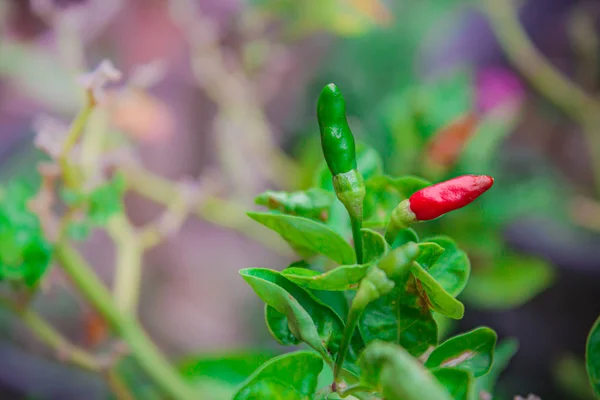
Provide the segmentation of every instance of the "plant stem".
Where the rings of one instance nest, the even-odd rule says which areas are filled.
[[[364,260],[363,259],[363,241],[361,229],[362,229],[362,220],[350,216],[355,251],[358,264],[362,264]]]
[[[597,131],[600,121],[600,101],[587,93],[559,71],[536,49],[518,20],[517,14],[512,0],[499,1],[495,0],[485,0],[486,11],[494,31],[505,53],[519,71],[545,96],[559,107],[574,120],[581,124],[587,140],[595,179],[597,195],[600,196],[600,135]]]
[[[340,345],[339,351],[336,358],[333,370],[334,377],[334,381],[337,382],[343,367],[343,364],[347,353],[356,327],[358,323],[360,317],[364,309],[363,308],[351,307],[348,316],[342,339]]]
[[[348,387],[342,390],[338,390],[337,392],[340,396],[340,397],[344,398],[357,392],[370,392],[373,390],[372,389],[359,383],[360,384],[355,384]]]
[[[216,225],[224,227],[241,233],[248,238],[261,244],[273,251],[287,257],[291,255],[289,249],[281,241],[271,240],[275,237],[255,229],[255,225],[247,217],[243,208],[234,202],[206,194],[199,203],[190,210],[198,217]],[[160,204],[168,205],[177,194],[176,186],[167,180],[139,167],[121,169],[130,188],[145,197]]]
[[[138,303],[141,283],[142,255],[142,248],[138,237],[132,226],[125,215],[122,213],[111,218],[108,224],[108,231],[114,242],[116,247],[116,262],[114,284],[114,300],[121,311],[132,315],[136,314]]]
[[[74,147],[81,136],[89,118],[96,104],[89,93],[89,98],[84,107],[80,111],[71,125],[64,142],[63,147],[57,161],[63,173],[63,177],[66,183],[71,186],[75,186],[77,182],[77,171],[71,168],[68,161],[69,154]]]
[[[77,250],[63,240],[56,244],[55,255],[65,271],[87,299],[104,317],[127,344],[141,367],[167,395],[177,400],[194,400],[198,398],[198,394],[194,392],[171,366],[143,331],[135,318],[120,312],[111,298],[110,293],[100,282],[90,266]]]
[[[65,361],[85,370],[98,372],[102,369],[100,364],[93,355],[73,344],[44,320],[44,319],[31,309],[25,307],[21,307],[12,301],[4,298],[0,298],[0,306],[14,313],[33,333],[39,340],[50,347]]]

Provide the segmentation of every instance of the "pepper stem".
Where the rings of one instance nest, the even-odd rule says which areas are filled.
[[[362,230],[362,220],[360,220],[351,216],[351,223],[353,239],[356,256],[357,262],[358,264],[362,264],[364,262],[363,257],[363,242],[361,228]]]
[[[351,339],[358,323],[360,317],[365,307],[356,307],[354,303],[349,310],[348,317],[340,345],[339,351],[336,358],[334,366],[334,382],[337,382],[341,373],[344,361],[350,345]]]
[[[359,171],[355,169],[348,172],[338,174],[333,176],[333,184],[336,195],[345,207],[349,215],[351,223],[355,251],[358,265],[363,263],[362,233],[361,232],[363,220],[363,202],[366,192],[363,178]]]

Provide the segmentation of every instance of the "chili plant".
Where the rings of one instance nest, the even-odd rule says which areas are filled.
[[[304,344],[312,350],[301,350],[273,358],[262,365],[241,385],[233,399],[283,398],[294,399],[354,397],[359,399],[414,400],[472,399],[492,393],[495,378],[517,347],[511,339],[497,345],[497,334],[489,327],[479,327],[439,343],[438,316],[461,320],[465,306],[456,298],[466,285],[470,272],[469,258],[450,237],[442,236],[420,238],[415,229],[419,222],[434,219],[468,204],[493,186],[492,177],[467,175],[436,184],[414,176],[393,177],[384,175],[373,151],[356,145],[346,119],[345,100],[337,87],[331,83],[322,90],[316,107],[326,168],[320,175],[319,187],[303,192],[268,192],[258,197],[256,202],[270,209],[265,212],[250,212],[250,218],[277,232],[302,258],[281,271],[262,268],[243,269],[239,273],[265,303],[265,320],[270,333],[282,345],[293,346]],[[374,220],[384,220],[386,229],[379,231],[363,227]]]

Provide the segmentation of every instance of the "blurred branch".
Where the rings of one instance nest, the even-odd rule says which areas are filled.
[[[254,241],[258,242],[275,252],[286,257],[290,256],[290,250],[279,241],[275,241],[273,237],[263,231],[256,229],[257,225],[253,223],[246,215],[245,209],[236,203],[209,195],[205,195],[194,206],[192,210],[195,215],[213,224],[237,231]],[[125,176],[130,188],[145,197],[157,203],[165,205],[169,204],[177,194],[176,189],[170,181],[137,167],[123,167],[121,171]]]
[[[0,306],[16,315],[30,330],[39,340],[53,349],[56,355],[60,360],[76,366],[83,369],[96,372],[100,371],[105,367],[93,355],[73,344],[58,332],[51,326],[40,316],[32,310],[26,307],[22,307],[10,300],[5,298],[0,298]]]
[[[508,57],[533,86],[574,120],[580,123],[587,139],[596,185],[597,195],[600,196],[600,133],[596,130],[600,129],[600,101],[584,91],[556,68],[536,49],[519,22],[513,0],[500,1],[494,0],[483,0],[493,29],[500,43]]]
[[[567,33],[579,58],[578,73],[578,80],[583,85],[591,90],[596,88],[598,77],[598,68],[600,65],[600,55],[598,52],[600,49],[600,43],[598,35],[596,31],[594,15],[591,11],[588,3],[583,3],[575,6],[575,8],[568,17],[567,24]]]
[[[260,173],[280,186],[286,188],[293,187],[295,180],[299,175],[298,167],[294,161],[282,151],[275,143],[272,130],[261,107],[261,99],[252,82],[247,76],[241,64],[229,54],[224,54],[218,43],[217,28],[211,20],[203,16],[194,3],[188,0],[171,0],[172,15],[189,41],[192,55],[192,70],[197,81],[207,94],[219,107],[218,115],[215,119],[216,139],[219,145],[222,167],[228,170],[231,180],[236,183],[235,176],[250,167],[259,169]],[[236,186],[240,187],[248,183],[239,178]],[[247,161],[252,161],[250,166]]]
[[[107,381],[118,400],[128,400],[133,398],[127,387],[112,367],[114,363],[110,359],[104,360],[75,345],[57,331],[37,313],[29,308],[20,306],[11,300],[6,298],[0,298],[0,306],[16,315],[19,319],[33,334],[38,340],[51,348],[59,360],[85,370],[106,375]]]
[[[124,213],[120,213],[110,219],[107,226],[107,230],[115,245],[116,249],[116,258],[114,284],[114,298],[117,306],[121,311],[135,315],[137,310],[141,281],[141,275],[143,248],[134,227],[133,227]]]
[[[188,385],[158,350],[141,328],[136,319],[119,311],[108,290],[99,280],[91,267],[78,251],[63,239],[56,244],[55,251],[55,257],[73,282],[87,299],[109,323],[127,344],[140,366],[169,397],[178,400],[197,400],[197,395]]]

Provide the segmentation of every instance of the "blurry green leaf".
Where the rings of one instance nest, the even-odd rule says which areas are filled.
[[[369,304],[366,308],[359,323],[359,328],[366,343],[377,340],[381,340],[398,344],[404,348],[411,354],[416,357],[420,356],[432,347],[437,346],[437,325],[433,319],[432,314],[426,301],[417,290],[415,278],[411,274],[402,282],[397,282],[395,288],[388,294]]]
[[[281,192],[267,191],[257,196],[255,200],[256,204],[266,207],[271,210],[276,210],[286,214],[295,215],[311,219],[324,221],[327,220],[329,208],[335,200],[335,195],[328,191],[318,188],[312,188],[306,191],[286,192]]]
[[[372,230],[368,229],[362,229],[363,243],[363,257],[366,263],[373,263],[381,259],[387,255],[389,250],[389,246],[382,235]]]
[[[282,276],[302,287],[320,290],[341,291],[355,288],[364,277],[371,266],[370,264],[364,264],[360,265],[353,265],[339,266],[329,271],[322,273],[303,268],[287,268],[281,272]]]
[[[514,254],[506,254],[495,260],[495,264],[491,267],[479,269],[471,275],[468,285],[463,294],[463,299],[474,307],[494,309],[505,309],[517,307],[527,302],[551,285],[554,277],[552,267],[541,259]]]
[[[422,242],[418,244],[419,248],[419,254],[416,261],[427,270],[436,263],[440,256],[444,252],[444,248],[439,245],[435,243],[429,242]]]
[[[31,288],[36,286],[49,267],[52,255],[52,245],[46,240],[37,215],[29,211],[27,203],[34,193],[34,189],[19,181],[13,181],[2,193],[0,199],[0,280],[8,280],[22,282]]]
[[[440,384],[449,392],[453,400],[472,400],[474,397],[474,385],[475,381],[472,374],[468,371],[455,368],[437,368],[431,371]]]
[[[301,251],[303,256],[313,253],[319,253],[326,256],[340,264],[350,265],[355,263],[355,254],[353,249],[344,239],[331,229],[325,225],[306,218],[281,214],[250,212],[247,214],[253,219],[278,233],[297,250]]]
[[[480,327],[466,333],[452,337],[441,344],[430,354],[425,364],[427,368],[448,367],[467,370],[477,377],[482,376],[489,372],[493,362],[494,348],[496,343],[497,337],[496,333],[488,327]]]
[[[428,238],[427,242],[435,243],[443,248],[443,252],[432,266],[428,270],[429,274],[452,296],[455,297],[463,291],[467,284],[470,274],[470,264],[469,259],[466,253],[458,248],[455,242],[448,237],[441,236]]]
[[[417,101],[415,107],[415,112],[419,129],[423,138],[428,139],[437,131],[448,124],[457,117],[472,110],[473,104],[473,86],[470,71],[466,70],[456,70],[436,78],[431,81],[423,83],[419,88]]]
[[[323,366],[323,359],[316,353],[305,351],[299,351],[276,357],[268,361],[252,374],[241,386],[232,399],[237,400],[270,399],[308,400],[312,398],[316,390],[317,380]]]
[[[552,370],[554,379],[557,385],[561,390],[562,393],[569,396],[573,399],[586,400],[592,400],[596,399],[595,393],[591,386],[589,377],[586,370],[585,361],[581,358],[571,355],[564,355],[554,365]]]
[[[411,267],[411,271],[415,276],[422,286],[426,293],[427,300],[433,310],[451,318],[456,319],[461,319],[464,314],[464,307],[462,303],[450,295],[422,266],[417,263],[413,263]]]
[[[586,350],[586,367],[592,387],[596,395],[600,397],[600,318],[598,318],[591,329],[587,339]]]
[[[279,272],[266,269],[244,269],[239,272],[244,279],[264,302],[273,309],[267,310],[267,320],[269,328],[276,339],[283,344],[293,344],[297,343],[290,335],[305,342],[324,357],[335,357],[344,328],[344,323],[336,312],[318,300],[308,292],[282,276]],[[351,347],[344,365],[349,371],[356,372],[356,368],[353,363],[357,358],[358,352],[364,345],[357,331],[352,340]],[[283,315],[287,321],[287,324],[283,324]],[[275,325],[269,324],[275,321]]]
[[[514,339],[506,339],[498,343],[494,351],[493,363],[489,372],[476,380],[477,393],[483,391],[490,394],[493,394],[495,385],[498,378],[508,364],[510,360],[516,352],[518,348],[518,342]]]
[[[362,354],[359,361],[362,370],[361,379],[364,383],[372,387],[384,396],[386,400],[451,400],[452,398],[439,382],[414,358],[403,348],[391,343],[377,341],[368,345]]]

